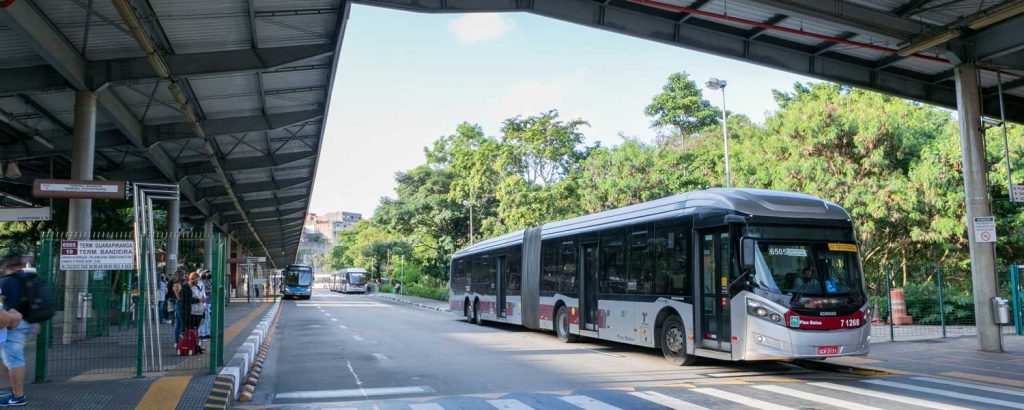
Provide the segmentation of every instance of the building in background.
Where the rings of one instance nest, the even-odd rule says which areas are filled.
[[[362,215],[358,213],[339,211],[319,215],[312,213],[307,214],[306,220],[300,242],[296,263],[313,265],[315,271],[320,271],[319,260],[333,246],[338,243],[338,235],[342,232],[353,229],[356,224],[362,219]]]

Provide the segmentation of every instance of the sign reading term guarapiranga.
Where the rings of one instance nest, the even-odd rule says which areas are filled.
[[[994,217],[989,216],[985,217],[973,217],[974,235],[975,241],[981,243],[994,243],[997,241],[996,234],[996,226]]]
[[[66,240],[61,242],[60,269],[72,271],[81,270],[133,270],[135,266],[134,242],[129,240]]]

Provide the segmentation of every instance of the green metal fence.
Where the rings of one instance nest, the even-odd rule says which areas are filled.
[[[38,382],[63,379],[87,380],[108,377],[112,374],[140,375],[153,371],[189,372],[200,371],[215,372],[215,367],[223,362],[223,321],[225,242],[221,235],[214,235],[211,297],[210,338],[204,345],[209,354],[193,356],[177,356],[174,344],[177,315],[157,300],[148,300],[147,292],[139,292],[154,284],[148,283],[150,275],[139,273],[155,267],[160,275],[166,272],[166,244],[172,237],[165,233],[154,235],[157,265],[151,268],[145,258],[137,258],[135,270],[64,271],[60,269],[60,251],[63,240],[133,240],[132,233],[93,233],[86,236],[52,232],[43,234],[37,245],[39,275],[53,283],[58,301],[57,313],[53,319],[42,324],[35,346],[34,380]],[[173,287],[173,280],[182,278],[189,272],[205,267],[205,239],[201,233],[181,232],[177,238],[179,245],[177,266],[167,289]],[[145,307],[155,312],[146,321]],[[143,246],[135,251],[145,251],[147,247]],[[155,290],[153,294],[167,294]]]
[[[873,312],[872,333],[873,340],[908,341],[973,335],[977,334],[974,303],[969,270],[958,266],[932,266],[923,268],[909,276],[913,279],[903,282],[902,277],[903,269],[885,269],[880,283],[869,284],[871,308]],[[1014,286],[1012,277],[1017,270],[1015,266],[999,272],[999,282],[1000,296],[1011,300]],[[1002,327],[1003,333],[1013,333],[1022,325],[1019,315],[1011,325]]]

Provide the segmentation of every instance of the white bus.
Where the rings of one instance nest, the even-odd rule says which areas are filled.
[[[347,293],[367,293],[367,288],[368,274],[366,270],[361,268],[348,268],[342,269],[339,273],[340,277],[340,292]]]
[[[552,331],[565,343],[582,336],[661,349],[666,359],[674,365],[691,364],[698,356],[726,360],[769,360],[867,355],[870,330],[868,306],[853,224],[848,213],[839,206],[808,195],[786,192],[744,189],[710,189],[670,197],[518,231],[472,245],[452,256],[449,306],[474,322],[493,321]]]

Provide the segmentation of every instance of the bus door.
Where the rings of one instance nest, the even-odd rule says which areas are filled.
[[[496,314],[498,318],[506,317],[506,299],[507,281],[506,256],[496,256],[496,281],[497,285],[496,294]]]
[[[595,242],[583,243],[581,247],[580,281],[581,285],[580,292],[580,312],[579,319],[580,329],[595,331],[597,330],[597,303],[598,299],[597,295],[598,261],[598,248],[599,244]]]
[[[728,227],[717,228],[699,231],[700,243],[700,303],[700,322],[701,348],[723,351],[731,351],[730,300],[728,287],[731,267],[731,253]]]

